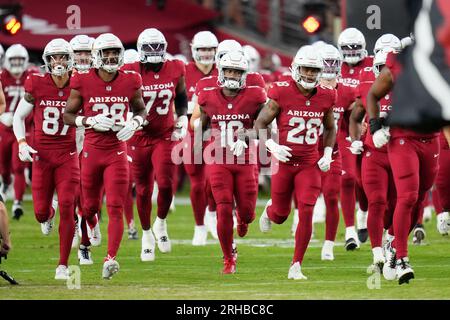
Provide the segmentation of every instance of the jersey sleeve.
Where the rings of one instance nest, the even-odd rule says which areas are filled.
[[[173,60],[175,63],[175,65],[178,77],[181,77],[186,75],[186,66],[183,61],[179,60]]]
[[[25,92],[26,92],[34,96],[33,87],[33,79],[32,75],[28,75],[25,81],[24,86]]]
[[[279,98],[279,92],[277,82],[271,84],[268,91],[268,95],[269,99],[271,99],[278,102]]]
[[[197,101],[200,106],[204,107],[206,104],[206,99],[207,95],[206,91],[203,90],[198,93],[198,97]]]
[[[140,74],[136,72],[133,72],[133,78],[132,76],[133,82],[133,87],[136,91],[137,90],[141,88],[142,88],[142,78]]]
[[[265,81],[263,77],[258,73],[254,73],[255,77],[254,75],[254,83],[252,83],[252,85],[257,86],[261,88],[265,88]]]
[[[70,88],[76,90],[80,91],[81,86],[79,76],[80,78],[80,74],[77,72],[78,73],[73,73],[70,79]]]
[[[201,79],[197,82],[194,95],[199,96],[200,93],[204,87],[204,85],[205,81]]]
[[[264,89],[258,87],[255,94],[256,96],[256,100],[258,104],[262,104],[266,102],[267,100],[267,95]]]

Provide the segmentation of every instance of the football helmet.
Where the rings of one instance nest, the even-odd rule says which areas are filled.
[[[215,59],[215,55],[218,45],[218,41],[216,37],[212,32],[208,31],[200,31],[194,35],[191,45],[192,58],[197,62],[202,64],[209,65],[214,63]],[[210,51],[206,52],[205,51],[201,52],[197,50],[202,48],[214,48],[214,51]]]
[[[361,31],[355,28],[347,28],[340,33],[338,40],[338,48],[342,55],[345,62],[352,65],[356,64],[362,60],[367,56],[366,46],[366,42],[364,36]]]
[[[260,62],[261,58],[259,53],[255,47],[248,45],[246,45],[242,47],[243,51],[249,62],[249,71],[252,72],[258,72],[260,69]]]
[[[45,64],[45,68],[46,72],[50,73],[56,76],[61,76],[72,69],[73,65],[73,51],[69,43],[65,40],[61,38],[57,38],[52,40],[46,45],[42,58]],[[54,55],[64,55],[64,60],[56,61]]]
[[[218,78],[219,86],[234,90],[244,88],[246,83],[246,78],[248,71],[249,65],[247,59],[244,54],[240,51],[230,51],[222,56],[219,62],[218,67],[219,73]],[[227,78],[225,75],[225,69],[230,69],[243,71],[239,80],[233,78]]]
[[[158,30],[154,28],[149,28],[141,32],[138,38],[137,45],[137,49],[139,56],[140,61],[143,63],[151,63],[155,64],[159,63],[164,62],[166,58],[167,42],[163,34]]]
[[[372,69],[375,75],[375,77],[378,77],[382,69],[386,63],[388,53],[391,52],[396,52],[391,48],[389,46],[378,51],[375,55],[373,61],[373,67]]]
[[[217,65],[219,64],[220,60],[224,54],[230,51],[239,51],[243,53],[243,51],[242,47],[239,42],[238,42],[234,40],[228,39],[219,43],[216,54],[215,61]]]
[[[137,51],[138,50],[132,49],[126,49],[124,53],[124,63],[126,64],[133,63],[139,61],[140,61],[139,55]]]
[[[342,62],[342,57],[338,49],[332,45],[327,44],[321,47],[321,56],[323,60],[323,69],[321,75],[322,78],[328,80],[333,79],[340,75],[340,73]]]
[[[7,49],[5,55],[4,67],[12,74],[22,74],[28,67],[29,57],[28,52],[25,47],[20,44],[14,44]]]
[[[374,47],[374,54],[375,54],[379,51],[384,48],[391,48],[395,50],[396,52],[400,52],[402,49],[402,44],[399,38],[392,34],[386,33],[388,34],[384,34],[380,37],[377,40]]]
[[[70,44],[74,53],[74,66],[77,70],[84,71],[89,70],[92,66],[92,50],[95,39],[86,35],[78,35],[70,40]]]
[[[92,54],[94,63],[94,67],[98,69],[102,69],[109,73],[115,72],[123,65],[124,61],[124,48],[121,41],[118,37],[113,34],[109,33],[105,33],[98,36],[94,41]],[[106,56],[104,51],[110,49],[115,49],[119,50],[118,55],[112,56]]]
[[[304,88],[307,89],[311,89],[318,85],[319,80],[321,72],[323,69],[323,61],[321,56],[318,51],[314,49],[311,45],[307,45],[301,47],[296,54],[293,60],[290,68],[291,72],[292,78]],[[301,73],[301,67],[307,67],[314,68],[318,69],[318,72],[313,79],[309,76]]]

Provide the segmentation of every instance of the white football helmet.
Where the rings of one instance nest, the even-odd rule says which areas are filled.
[[[249,62],[249,71],[252,72],[258,72],[260,69],[260,62],[261,58],[259,53],[255,47],[248,45],[246,45],[242,47],[243,51]]]
[[[215,56],[218,45],[218,41],[216,37],[212,32],[208,31],[200,31],[194,35],[191,45],[192,58],[197,62],[202,64],[207,65],[213,64],[215,60]],[[198,52],[202,48],[214,48],[214,51],[204,52]]]
[[[69,43],[65,40],[61,38],[57,38],[52,40],[46,45],[42,58],[45,64],[45,68],[46,72],[50,73],[56,76],[61,76],[71,70],[73,66],[73,51]],[[65,55],[65,62],[59,62],[55,61],[54,55]],[[51,65],[54,64],[54,66]]]
[[[138,38],[137,45],[137,49],[140,59],[141,63],[152,63],[154,64],[164,62],[166,57],[167,42],[163,34],[158,30],[154,28],[149,28],[141,32]]]
[[[109,73],[115,72],[123,65],[124,61],[124,48],[121,41],[118,37],[113,34],[109,33],[105,33],[100,35],[95,39],[93,47],[92,56],[93,54],[94,67],[98,69],[102,69]],[[115,49],[119,50],[118,55],[108,57],[104,55],[104,51],[110,49]]]
[[[236,40],[227,39],[219,43],[216,54],[215,61],[217,65],[224,54],[230,51],[239,51],[243,53],[243,51],[242,47],[239,42],[235,41]]]
[[[388,53],[391,52],[396,52],[391,47],[387,47],[378,51],[375,55],[373,61],[373,68],[372,68],[376,78],[378,76],[386,63]]]
[[[341,54],[337,48],[332,45],[327,44],[321,47],[321,54],[323,61],[323,69],[321,75],[322,78],[327,80],[334,79],[340,75],[341,68],[342,62],[342,58]]]
[[[362,60],[367,56],[366,46],[366,42],[363,34],[358,29],[354,28],[347,28],[340,33],[338,40],[338,47],[343,57],[344,62],[352,65],[356,64]]]
[[[89,70],[92,66],[92,52],[93,46],[95,39],[86,35],[78,35],[70,40],[70,44],[74,53],[74,68],[80,71],[84,71]]]
[[[384,34],[380,37],[377,40],[374,47],[374,54],[377,54],[376,53],[384,48],[391,48],[398,52],[402,51],[402,44],[399,38],[392,34],[386,33],[388,34]]]
[[[133,63],[139,61],[140,61],[139,55],[137,51],[138,50],[132,49],[128,49],[124,51],[124,63],[126,64]]]
[[[234,90],[244,88],[246,83],[246,77],[248,72],[249,66],[247,59],[244,54],[240,51],[230,51],[222,56],[219,62],[218,67],[219,73],[218,78],[219,86]],[[239,80],[232,78],[226,78],[224,71],[226,69],[242,70],[242,74]]]
[[[4,67],[12,74],[22,74],[28,67],[29,57],[28,52],[25,47],[20,44],[14,44],[7,49],[5,55]]]
[[[314,49],[311,45],[307,45],[301,47],[296,54],[292,62],[290,70],[292,78],[304,88],[307,89],[311,89],[318,85],[320,74],[323,68],[323,61],[321,56],[318,51]],[[306,67],[315,68],[319,70],[314,79],[305,74],[302,74],[300,70],[301,67]]]
[[[318,50],[322,50],[323,47],[327,45],[327,43],[321,40],[320,40],[318,41],[317,41],[311,44],[312,45],[314,49]]]

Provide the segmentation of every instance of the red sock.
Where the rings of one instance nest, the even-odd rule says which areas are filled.
[[[299,203],[299,222],[297,227],[297,231],[295,235],[295,245],[294,252],[293,263],[298,262],[302,265],[303,258],[311,238],[312,230],[312,220],[314,205],[308,205],[303,203]]]
[[[344,179],[344,175],[341,180],[341,191],[340,195],[342,211],[344,219],[345,225],[347,227],[354,226],[355,204],[356,199],[355,194],[355,180],[349,176]]]
[[[107,205],[108,214],[109,218],[108,227],[108,255],[111,257],[116,257],[117,253],[119,249],[123,234],[124,227],[123,224],[123,216],[122,207],[113,206]]]
[[[233,228],[232,205],[233,204],[230,203],[226,204],[217,204],[217,228],[218,236],[224,257],[226,259],[232,259]]]
[[[68,266],[68,259],[70,254],[72,241],[74,234],[75,229],[74,210],[74,202],[70,205],[66,206],[59,202],[60,218],[59,226],[60,248],[60,254],[59,265],[63,265]]]

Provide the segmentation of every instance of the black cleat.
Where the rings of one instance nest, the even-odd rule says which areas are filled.
[[[22,215],[24,214],[23,209],[21,203],[14,203],[13,206],[13,219],[18,220],[19,220]]]
[[[348,251],[352,251],[358,248],[359,248],[359,246],[357,242],[354,238],[349,238],[347,241],[346,239],[345,248]]]
[[[399,285],[403,284],[404,283],[409,283],[409,280],[414,279],[414,272],[409,263],[409,259],[408,258],[405,258],[397,260],[396,264],[397,274]]]
[[[426,234],[423,225],[419,224],[417,224],[413,232],[413,244],[418,245],[420,245],[425,238]]]
[[[364,229],[359,229],[357,230],[358,238],[360,243],[365,243],[367,241],[369,233],[368,235],[368,229],[366,228]]]

